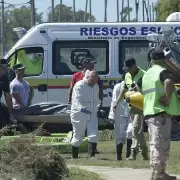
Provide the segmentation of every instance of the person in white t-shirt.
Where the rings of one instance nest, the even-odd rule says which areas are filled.
[[[24,77],[25,68],[27,68],[22,64],[16,64],[13,68],[16,74],[16,76],[14,80],[10,83],[10,91],[12,96],[13,108],[14,109],[18,110],[19,109],[24,108],[28,106],[29,106],[31,90],[29,83],[27,82],[23,79]]]

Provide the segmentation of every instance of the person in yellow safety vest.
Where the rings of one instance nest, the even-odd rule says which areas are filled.
[[[144,97],[144,107],[143,111],[145,119],[148,125],[150,136],[150,161],[152,168],[152,175],[151,180],[175,180],[176,177],[168,175],[165,171],[166,166],[166,162],[168,158],[170,150],[171,123],[171,116],[175,116],[180,114],[179,110],[180,104],[178,100],[175,88],[173,79],[174,79],[173,75],[169,72],[168,72],[166,68],[164,52],[162,51],[153,51],[151,57],[153,61],[153,65],[144,75],[142,79],[142,90]]]
[[[14,63],[18,64],[22,64],[26,67],[25,74],[32,75],[37,75],[41,74],[42,70],[43,60],[43,55],[38,56],[34,58],[32,57],[28,57],[28,53],[27,55],[24,50],[19,50],[18,53],[17,59],[15,63],[15,55],[13,58],[11,64],[11,68],[16,64]],[[31,53],[30,55],[32,55]]]
[[[141,112],[133,107],[130,112],[133,120],[132,125],[132,137],[131,156],[126,160],[136,160],[136,156],[139,151],[139,149],[143,157],[143,160],[148,160],[148,150],[145,139],[144,135],[143,122],[143,117],[142,112]],[[126,70],[125,81],[125,85],[124,89],[120,94],[113,108],[115,112],[117,107],[117,106],[122,99],[124,98],[124,94],[128,91],[129,91],[136,87],[136,84],[140,78],[144,75],[144,73],[146,72],[136,65],[136,61],[134,58],[130,58],[125,61],[124,71],[125,70]]]

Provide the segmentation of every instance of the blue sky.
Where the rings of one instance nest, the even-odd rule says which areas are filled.
[[[96,16],[97,21],[103,21],[104,19],[104,5],[100,5],[105,1],[103,0],[92,0],[92,14]],[[113,22],[117,20],[116,9],[116,0],[108,0],[108,6],[107,10],[108,14],[108,22]],[[45,16],[47,13],[47,8],[51,6],[51,0],[35,0],[35,5],[39,12],[44,12]],[[85,0],[76,0],[76,9],[80,9],[84,10],[85,8]],[[14,4],[18,4],[28,2],[28,0],[5,0],[5,2]],[[73,0],[63,0],[63,4],[65,4],[69,6],[72,6],[73,4]],[[139,21],[140,19],[142,22],[142,0],[140,0]],[[130,5],[134,10],[135,8],[135,0],[130,0]],[[154,3],[158,0],[149,0],[150,4]],[[132,12],[131,16],[133,19],[135,16],[135,11]],[[55,5],[59,3],[61,1],[59,0],[55,0]],[[121,4],[122,0],[119,0],[120,4],[120,10],[121,8]],[[125,1],[125,5],[127,5],[127,4],[126,0]],[[148,0],[145,1],[148,2]]]

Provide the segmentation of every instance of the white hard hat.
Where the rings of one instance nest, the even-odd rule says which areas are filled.
[[[175,12],[171,14],[167,17],[166,22],[180,22],[180,12]]]

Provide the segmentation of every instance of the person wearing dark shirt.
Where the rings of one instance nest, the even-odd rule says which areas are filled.
[[[10,114],[12,111],[12,99],[10,94],[9,81],[8,74],[8,70],[6,62],[6,60],[2,59],[0,61],[0,99],[2,98],[3,92],[4,94],[6,103],[8,107],[9,111]],[[6,122],[9,120],[7,119],[5,119],[1,118],[1,122],[0,123],[1,127],[7,126],[6,125],[10,122]],[[5,115],[2,113],[5,113],[5,108],[4,110],[5,106],[1,103],[0,104],[0,113],[1,117]],[[6,114],[8,114],[7,112]]]

